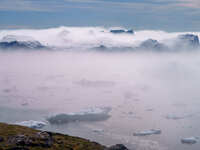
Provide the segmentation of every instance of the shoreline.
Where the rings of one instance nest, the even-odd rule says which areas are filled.
[[[4,123],[0,123],[0,150],[46,150],[44,149],[53,150],[128,150],[123,144],[119,144],[109,147],[107,147],[96,142],[85,139],[84,138],[71,136],[58,133],[37,130],[22,126],[17,125],[13,125]]]

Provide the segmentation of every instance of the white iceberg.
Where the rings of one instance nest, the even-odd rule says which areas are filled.
[[[173,114],[169,114],[164,117],[167,119],[178,120],[188,118],[193,116],[195,114],[187,114],[179,115]]]
[[[103,133],[105,131],[102,129],[93,129],[92,131],[96,133]]]
[[[109,107],[95,107],[91,108],[85,109],[79,112],[71,113],[66,113],[59,114],[52,116],[51,116],[46,119],[52,124],[63,124],[71,122],[82,121],[102,121],[107,119],[111,116],[108,114],[111,110],[111,108]]]
[[[153,129],[149,130],[138,132],[133,133],[134,136],[144,136],[156,134],[161,134],[161,130],[157,129]]]
[[[110,87],[115,85],[115,82],[109,81],[99,80],[93,81],[85,79],[83,79],[77,82],[74,82],[77,84],[84,87]]]
[[[197,137],[190,137],[188,138],[183,138],[181,139],[181,143],[186,144],[193,144],[197,143],[199,138]]]
[[[40,129],[47,125],[47,123],[40,121],[29,120],[29,121],[16,122],[15,124],[17,125],[24,126],[35,129]]]

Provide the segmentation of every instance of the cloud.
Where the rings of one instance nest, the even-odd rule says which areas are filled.
[[[151,11],[159,9],[168,9],[169,7],[173,8],[174,6],[185,7],[191,7],[195,8],[200,6],[200,2],[197,0],[139,0],[134,0],[136,1],[128,0],[77,0],[56,0],[52,1],[46,0],[1,0],[0,3],[0,10],[4,10],[23,11],[61,11],[69,8],[90,9],[102,9],[110,7],[111,8],[118,8],[122,10],[125,9],[147,10],[151,10]],[[112,11],[114,10],[109,10]]]
[[[200,8],[200,1],[198,0],[179,0],[180,2],[180,6],[194,8]]]
[[[94,26],[128,26],[126,27],[134,26],[135,29],[160,29],[177,31],[177,29],[186,30],[193,30],[198,31],[199,29],[195,20],[199,20],[200,12],[199,5],[199,1],[195,0],[0,0],[0,11],[4,11],[0,14],[0,18],[4,20],[4,22],[0,23],[1,29],[3,25],[4,26],[11,26],[20,25],[37,28],[46,27],[58,26],[62,25],[89,26],[93,25]],[[32,20],[28,22],[26,20],[32,17]],[[28,13],[24,13],[25,10]],[[15,11],[17,14],[16,16]]]
[[[22,0],[1,0],[0,3],[0,10],[15,10],[19,11],[22,10],[37,11],[41,11],[39,7],[33,7],[33,5],[32,1]]]

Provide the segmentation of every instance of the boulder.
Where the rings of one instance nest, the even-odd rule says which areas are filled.
[[[129,150],[122,144],[118,144],[114,145],[106,149],[107,150]]]
[[[28,148],[22,147],[14,147],[6,149],[7,150],[30,150]]]
[[[0,142],[3,142],[4,140],[4,138],[0,136]]]
[[[34,139],[25,135],[21,134],[20,134],[16,136],[9,137],[8,142],[8,143],[12,145],[25,146],[29,146],[33,144]]]
[[[21,134],[14,136],[9,137],[8,141],[9,145],[26,146],[37,147],[41,147],[48,148],[52,146],[53,145],[53,141],[52,134],[49,132],[48,132],[42,131],[44,132],[39,132],[35,134],[37,135],[25,135]]]
[[[47,147],[47,148],[52,146],[53,145],[53,141],[52,134],[51,132],[42,131],[42,132],[37,133],[36,137],[41,141],[40,144],[42,147]]]

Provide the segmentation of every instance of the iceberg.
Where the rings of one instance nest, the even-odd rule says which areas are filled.
[[[138,48],[136,49],[149,50],[160,50],[158,51],[164,50],[168,50],[168,47],[161,43],[160,43],[156,40],[152,39],[148,39],[148,40],[142,42]]]
[[[199,39],[198,35],[190,34],[181,34],[183,35],[178,35],[176,39],[174,39],[175,41],[173,46],[171,47],[174,49],[178,49],[179,51],[182,50],[197,50],[200,46]]]
[[[77,82],[75,82],[75,83],[85,87],[108,87],[116,85],[115,84],[115,82],[110,81],[106,81],[100,80],[92,81],[85,79],[83,79]]]
[[[191,137],[187,138],[183,138],[181,139],[181,143],[186,144],[193,144],[197,143],[197,142],[199,138],[197,137]]]
[[[157,129],[153,129],[149,130],[138,132],[133,133],[134,136],[144,136],[156,134],[161,134],[161,130]]]
[[[128,30],[120,29],[113,29],[109,31],[112,33],[116,34],[120,34],[125,33],[130,34],[134,34],[134,31],[132,29]]]
[[[100,134],[104,132],[104,130],[102,129],[93,129],[92,131],[96,133],[99,133]]]
[[[181,115],[169,114],[164,117],[167,119],[178,120],[187,118],[191,117],[195,115],[195,113],[191,113],[193,114],[185,114]]]
[[[181,44],[186,45],[190,47],[196,48],[199,47],[200,43],[199,44],[199,39],[197,35],[189,34],[185,34],[183,35],[179,35],[178,38],[180,40]]]
[[[49,123],[54,124],[63,124],[71,122],[82,121],[101,121],[106,120],[111,116],[108,114],[111,110],[111,108],[109,107],[95,107],[93,108],[89,108],[79,112],[73,113],[66,113],[59,114],[52,116],[48,117],[47,120]]]
[[[17,125],[24,126],[35,129],[40,129],[47,125],[47,123],[40,121],[29,120],[29,121],[16,122],[15,124]]]
[[[41,42],[35,40],[31,37],[27,36],[20,36],[8,35],[4,37],[3,37],[1,41],[0,42],[0,49],[41,49],[46,47],[44,46],[40,43]]]

